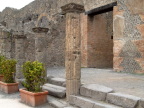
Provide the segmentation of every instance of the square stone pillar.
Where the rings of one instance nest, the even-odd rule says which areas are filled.
[[[15,31],[17,32],[13,32],[13,36],[15,37],[15,57],[17,61],[16,68],[16,80],[21,79],[23,78],[22,67],[22,66],[26,59],[25,58],[25,43],[26,35],[25,37],[24,32],[20,31],[22,32],[19,32]]]
[[[6,41],[8,38],[7,34],[8,36],[8,31],[3,30],[3,28],[0,28],[0,54],[4,56],[6,56],[6,51],[5,47],[6,45]]]
[[[63,14],[66,14],[66,50],[65,54],[66,56],[65,60],[66,76],[66,91],[67,99],[69,102],[69,96],[72,95],[78,95],[80,90],[81,80],[81,20],[80,13],[84,12],[84,6],[72,3],[66,5],[62,7]]]
[[[46,33],[48,32],[48,28],[45,28],[37,27],[32,29],[33,31],[34,33],[35,31],[35,60],[38,61],[42,63],[46,66],[46,52],[47,48],[46,45],[47,47],[46,40]]]

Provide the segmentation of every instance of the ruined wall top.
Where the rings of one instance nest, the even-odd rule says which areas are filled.
[[[80,4],[78,5],[83,5],[83,0],[58,0],[58,4],[60,8],[61,7],[71,3]]]
[[[89,11],[96,8],[109,4],[110,4],[117,1],[118,0],[83,0],[85,6],[85,10],[88,11]]]
[[[63,14],[70,12],[74,12],[81,13],[85,11],[84,8],[84,6],[82,5],[77,4],[73,3],[69,3],[71,4],[66,4],[66,5],[61,7],[62,11],[62,15]]]

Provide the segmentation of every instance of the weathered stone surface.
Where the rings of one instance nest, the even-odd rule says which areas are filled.
[[[68,96],[71,95],[79,95],[80,91],[79,92],[80,87],[81,83],[80,85],[80,80],[74,79],[72,80],[66,80],[66,91],[67,89],[66,93]]]
[[[66,4],[66,5],[61,7],[62,11],[63,15],[64,14],[68,13],[73,12],[81,13],[85,11],[84,8],[84,6],[78,4],[72,3],[68,4]]]
[[[140,14],[140,17],[143,22],[144,22],[144,15]]]
[[[125,44],[125,42],[121,40],[114,40],[114,45],[113,49],[114,57],[119,57],[120,54],[124,44]]]
[[[111,4],[112,3],[117,1],[115,0],[83,0],[85,7],[86,11],[89,11],[96,8],[101,7],[105,5]]]
[[[108,93],[114,92],[113,91],[113,89],[100,85],[96,84],[87,84],[89,85],[85,85],[81,86],[80,90],[80,94],[83,96],[91,97],[91,98],[101,101],[105,101],[107,94]]]
[[[40,61],[38,62],[42,62],[46,67],[46,49],[47,51],[46,43],[46,39],[45,37],[46,35],[47,30],[48,32],[47,28],[33,28],[33,30],[35,33],[35,60]]]
[[[140,32],[142,37],[144,38],[144,24],[140,24],[142,25],[137,25],[137,28]]]
[[[94,101],[90,99],[78,96],[70,96],[70,104],[75,105],[81,108],[121,108],[116,106],[115,106],[104,103],[98,102],[99,101]]]
[[[49,95],[55,96],[60,98],[64,98],[66,95],[66,88],[54,85],[50,84],[44,84],[43,88],[42,86],[43,89],[48,91],[49,93]]]
[[[16,68],[16,78],[19,79],[23,78],[22,67],[22,66],[26,59],[25,58],[25,41],[26,37],[23,32],[14,32],[14,34],[13,34],[15,38],[15,53],[16,53],[15,57],[17,61]]]
[[[144,8],[144,1],[142,0],[136,0],[138,1],[132,0],[125,0],[127,1],[127,5],[132,14],[144,14],[144,10],[143,12]]]
[[[137,106],[138,102],[140,99],[139,97],[131,96],[133,95],[128,95],[120,93],[109,93],[107,96],[107,101],[112,104],[124,107],[125,108],[135,108]]]
[[[124,17],[119,15],[115,15],[113,21],[113,25],[114,25],[113,29],[114,35],[114,39],[119,39],[123,38],[123,36],[125,25],[125,21]]]
[[[144,108],[144,99],[141,99],[139,105],[140,103],[140,108]]]
[[[140,53],[141,53],[142,57],[144,57],[144,46],[143,42],[144,44],[144,40],[135,40],[134,42],[136,45]],[[137,72],[138,73],[144,73],[142,70],[144,70],[144,66],[143,62],[144,58],[136,58],[135,60],[138,62],[142,69],[141,71]]]
[[[114,66],[113,64],[114,71],[118,71],[119,72],[123,70],[123,67],[119,65],[122,63],[123,59],[122,57],[114,57],[113,60]]]
[[[58,3],[59,7],[65,6],[66,4],[73,3],[80,4],[78,5],[83,5],[83,0],[65,0],[67,1],[63,0],[58,0]]]
[[[64,78],[59,78],[53,77],[55,78],[51,78],[51,81],[50,79],[49,83],[60,86],[63,86],[66,81]]]
[[[68,105],[67,104],[66,102],[55,98],[51,96],[48,96],[48,103],[55,108],[64,108]]]
[[[71,107],[63,107],[66,108],[77,108],[79,107],[75,107],[69,106]]]
[[[71,3],[66,5],[61,8],[62,10],[66,15],[66,53],[65,58],[66,76],[66,85],[67,93],[66,91],[67,99],[68,100],[69,100],[69,96],[72,95],[78,95],[79,93],[80,86],[81,70],[81,22],[80,13],[84,12],[84,7],[81,5],[73,3]]]

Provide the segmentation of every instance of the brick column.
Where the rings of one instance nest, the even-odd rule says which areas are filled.
[[[68,4],[62,7],[61,7],[64,14],[66,14],[66,56],[65,60],[66,74],[66,91],[67,99],[69,102],[69,96],[72,95],[78,95],[81,83],[81,50],[81,28],[80,13],[84,12],[84,7],[80,5],[72,3],[70,4]]]
[[[32,29],[33,31],[34,33],[35,31],[35,60],[43,63],[46,65],[46,49],[47,51],[46,46],[46,33],[48,32],[48,28],[45,28],[37,27]]]
[[[26,37],[23,32],[13,32],[13,36],[15,37],[15,57],[17,61],[16,70],[16,80],[24,78],[23,77],[22,70],[22,66],[25,61],[25,41]]]

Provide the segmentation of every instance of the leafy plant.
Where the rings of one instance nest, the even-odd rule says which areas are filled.
[[[8,60],[4,60],[2,63],[2,67],[4,78],[4,82],[9,83],[14,83],[15,82],[14,75],[16,72],[16,62],[17,64],[16,60],[12,59],[6,59]]]
[[[42,91],[42,87],[41,87],[45,82],[45,78],[46,74],[45,69],[43,64],[37,61],[32,62],[28,61],[22,66],[23,68],[23,74],[25,78],[25,82],[23,82],[24,87],[29,91],[36,92],[40,92]]]
[[[5,59],[6,61],[6,58],[4,56],[0,55],[0,74],[3,74],[2,63]]]

